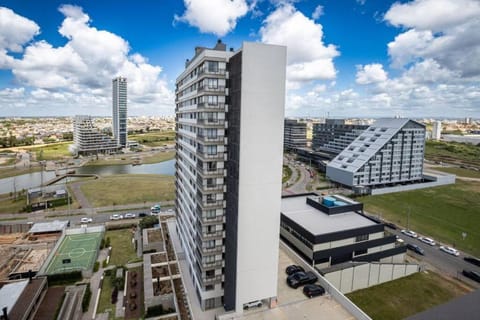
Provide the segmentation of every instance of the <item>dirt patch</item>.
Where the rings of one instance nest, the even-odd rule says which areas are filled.
[[[161,266],[153,267],[152,270],[152,278],[155,279],[158,277],[161,278],[170,276],[168,266],[164,265],[166,266]]]
[[[159,254],[155,254],[151,255],[151,263],[154,264],[167,262],[167,258],[166,254],[162,253],[157,253]]]
[[[53,316],[58,307],[60,309],[60,305],[63,300],[64,290],[65,292],[65,287],[62,286],[58,287],[49,287],[43,300],[33,320],[49,320],[53,319]]]
[[[126,296],[124,301],[125,307],[125,319],[140,319],[143,313],[143,272],[142,268],[136,268],[128,272],[127,287]]]
[[[160,242],[163,241],[163,237],[160,229],[155,229],[153,230],[149,230],[147,231],[148,241],[150,243]]]
[[[156,281],[152,283],[154,294],[156,296],[168,294],[173,292],[173,290],[171,280],[167,280],[163,281],[157,282]]]

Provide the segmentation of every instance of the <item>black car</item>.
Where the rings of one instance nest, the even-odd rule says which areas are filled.
[[[417,253],[418,254],[423,255],[425,254],[423,249],[418,246],[414,244],[407,244],[407,249],[409,249]]]
[[[312,272],[304,272],[300,271],[288,276],[287,280],[287,284],[291,287],[295,289],[302,285],[316,283],[317,279],[316,275]]]
[[[301,266],[295,265],[291,265],[287,267],[285,271],[287,275],[291,275],[295,273],[300,271],[304,272],[304,270]]]
[[[148,215],[144,212],[142,212],[137,215],[140,217],[145,217]]]
[[[464,257],[464,260],[475,265],[480,266],[480,259],[473,257]]]
[[[325,293],[325,289],[322,286],[313,284],[306,284],[303,289],[303,293],[308,297],[310,298],[323,295]]]
[[[463,270],[462,273],[464,276],[469,278],[475,281],[480,283],[480,273],[476,272],[477,271]]]

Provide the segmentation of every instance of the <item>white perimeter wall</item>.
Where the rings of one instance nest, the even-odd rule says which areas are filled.
[[[281,197],[283,151],[286,57],[286,47],[260,44],[261,43],[243,43],[242,70],[240,147],[238,226],[236,311],[242,311],[244,303],[256,300],[277,296],[277,279]]]
[[[357,290],[369,287],[396,279],[410,275],[419,271],[419,266],[415,264],[391,263],[367,263],[360,265],[329,273],[324,276],[327,280],[344,294]]]

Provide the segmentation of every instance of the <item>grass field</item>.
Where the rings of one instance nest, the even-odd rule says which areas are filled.
[[[174,180],[174,176],[160,175],[144,175],[139,174],[135,175],[115,175],[104,177],[100,179],[88,181],[81,186],[81,190],[89,200],[95,207],[147,202],[155,202],[169,200],[173,200],[175,195]]]
[[[471,170],[462,168],[454,167],[435,167],[431,169],[435,170],[454,174],[461,177],[478,178],[480,178],[480,171]]]
[[[425,147],[425,158],[430,160],[446,162],[463,163],[480,167],[480,146],[476,146],[471,144],[463,143],[427,140]]]
[[[435,306],[446,302],[453,298],[466,294],[469,291],[451,281],[447,280],[432,272],[427,273],[421,272],[410,276],[392,281],[348,294],[346,296],[350,299],[373,319],[386,320],[393,320],[402,319]]]
[[[175,131],[156,131],[142,134],[130,135],[127,137],[131,140],[133,140],[143,145],[151,147],[157,147],[162,146],[166,144],[170,144],[174,143],[175,137]]]
[[[10,199],[9,194],[4,194],[0,195],[0,214],[9,213],[18,213],[22,211],[22,210],[26,205],[26,196],[22,196],[17,198],[17,200]]]
[[[409,225],[410,229],[429,236],[480,257],[480,212],[480,183],[457,180],[457,184],[404,192],[392,193],[383,195],[362,197],[357,199],[364,203],[366,211],[406,228],[409,208],[410,212]],[[468,234],[464,241],[462,238],[463,231]]]
[[[73,143],[71,142],[66,142],[51,144],[40,147],[36,147],[28,148],[28,150],[35,153],[37,161],[44,160],[55,160],[62,159],[65,157],[72,157],[68,150],[68,146]]]
[[[62,273],[66,271],[81,270],[88,270],[92,268],[97,255],[98,250],[102,233],[98,232],[96,233],[78,234],[65,236],[57,251],[47,267],[46,272],[48,274]],[[71,263],[64,264],[63,259],[70,259]]]
[[[27,168],[20,169],[14,168],[16,169],[8,168],[1,168],[0,166],[0,179],[11,177],[19,175],[31,173],[36,172],[42,171],[40,166],[37,167]]]
[[[99,302],[97,310],[97,313],[103,313],[110,310],[109,315],[109,319],[113,320],[114,318],[115,320],[115,305],[111,303],[111,296],[113,288],[111,284],[110,280],[107,276],[102,284],[102,290],[100,295]]]
[[[137,258],[136,252],[133,247],[132,242],[132,234],[130,229],[122,229],[118,230],[110,230],[106,232],[105,237],[110,237],[110,244],[112,248],[112,253],[110,258],[109,265],[115,265],[120,266],[124,265],[128,262]]]
[[[142,158],[141,162],[144,164],[148,164],[161,162],[173,159],[175,156],[175,151],[168,151],[166,152],[158,152],[146,154],[139,154],[135,153],[126,155],[118,155],[112,156],[105,158],[101,158],[97,160],[91,160],[87,165],[119,165],[130,164],[133,162],[133,158]]]

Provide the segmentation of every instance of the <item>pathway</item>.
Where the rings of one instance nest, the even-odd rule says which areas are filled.
[[[84,182],[74,182],[76,183],[71,183],[69,186],[72,192],[79,204],[81,208],[86,208],[84,209],[90,208],[94,208],[81,190],[81,186],[82,186]]]

